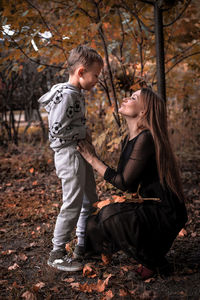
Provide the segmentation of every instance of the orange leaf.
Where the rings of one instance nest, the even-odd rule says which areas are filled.
[[[83,276],[88,276],[86,277],[93,278],[97,276],[96,272],[95,274],[94,266],[90,263],[87,264],[86,263],[83,269]]]
[[[34,168],[32,168],[34,167],[30,168],[29,172],[32,174],[33,172],[34,174]]]
[[[4,250],[6,251],[2,251],[1,254],[4,255],[11,255],[9,254],[14,253],[17,251],[15,250]]]
[[[21,253],[20,252],[18,256],[20,260],[25,261],[29,258],[25,255],[26,254]]]
[[[15,264],[11,266],[7,269],[10,270],[14,270],[20,267],[19,266],[17,263],[13,263]]]
[[[103,281],[102,280],[98,280],[95,290],[98,292],[103,292],[108,284],[108,282],[110,278],[112,275],[113,274],[109,274],[107,278]]]
[[[62,280],[62,281],[66,282],[71,283],[76,279],[73,278],[66,278]]]
[[[119,294],[119,296],[124,297],[128,295],[128,294],[124,289],[120,289]]]
[[[108,199],[105,200],[104,200],[94,203],[94,205],[92,206],[99,208],[100,209],[104,207],[105,206],[110,205],[108,204],[112,203],[112,201]]]
[[[26,299],[24,300],[37,300],[37,297],[32,293],[28,291],[27,291],[23,293],[21,297],[24,298]]]
[[[35,181],[31,184],[34,186],[35,186],[39,183],[36,181]]]
[[[113,298],[114,296],[112,290],[109,290],[105,292],[105,296],[101,299],[104,300],[109,300]]]
[[[126,266],[121,266],[121,268],[124,272],[128,272],[128,267]]]
[[[126,196],[121,196],[113,195],[112,197],[115,203],[117,202],[121,203],[119,202],[124,202],[126,200],[125,197]]]
[[[112,255],[107,255],[109,254],[105,255],[107,254],[101,254],[101,258],[103,262],[104,265],[108,265],[111,261],[112,257]]]
[[[188,234],[187,233],[187,232],[184,228],[182,229],[181,230],[178,235],[178,236],[182,237]]]
[[[83,284],[77,283],[79,282],[72,283],[70,284],[72,288],[76,288],[74,289],[84,292],[92,293],[90,292],[96,291],[100,293],[104,291],[112,274],[109,274],[107,278],[104,281],[100,280],[95,284],[96,283],[88,284],[87,282]]]
[[[39,282],[34,286],[37,287],[39,289],[43,288],[45,285],[45,283],[43,282]]]
[[[71,247],[70,243],[67,243],[65,246],[66,251],[69,252],[72,250]]]

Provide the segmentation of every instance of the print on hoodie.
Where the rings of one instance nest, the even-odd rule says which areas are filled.
[[[65,82],[53,86],[50,91],[43,95],[38,101],[45,108],[48,113],[49,130],[49,134],[50,146],[54,151],[58,151],[62,148],[71,145],[76,145],[78,140],[85,138],[86,134],[86,129],[85,125],[86,121],[85,116],[85,101],[83,95],[79,89]]]

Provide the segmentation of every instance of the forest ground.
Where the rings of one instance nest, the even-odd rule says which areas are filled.
[[[51,245],[52,233],[61,202],[61,186],[54,169],[52,154],[45,145],[29,146],[23,145],[17,148],[13,146],[8,149],[0,148],[0,186],[1,216],[0,233],[1,237],[0,246],[0,261],[1,267],[0,290],[0,299],[4,300],[9,299],[15,300],[20,299],[31,300],[48,299],[81,299],[100,299],[104,300],[119,299],[200,299],[200,217],[199,160],[199,156],[191,153],[187,158],[183,156],[181,160],[181,172],[185,194],[187,198],[187,206],[189,219],[185,230],[181,231],[168,254],[168,259],[172,266],[173,272],[167,276],[159,276],[143,281],[139,280],[133,271],[137,266],[137,262],[120,252],[115,254],[111,262],[107,264],[105,260],[99,259],[88,261],[83,271],[73,273],[58,271],[47,266],[47,261]],[[97,177],[97,189],[100,200],[107,198],[115,192]]]

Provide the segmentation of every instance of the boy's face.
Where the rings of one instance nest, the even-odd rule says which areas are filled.
[[[87,69],[83,68],[83,73],[82,71],[79,75],[79,83],[82,89],[86,90],[90,90],[91,89],[95,86],[98,81],[98,78],[101,71],[102,67],[101,65],[95,62]]]

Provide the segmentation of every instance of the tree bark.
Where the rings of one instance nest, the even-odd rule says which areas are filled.
[[[163,26],[163,19],[162,10],[159,6],[158,1],[155,1],[154,6],[154,11],[155,27],[155,31],[156,51],[156,55],[157,75],[157,83],[158,93],[164,100],[166,103],[166,92],[165,73],[165,62],[164,45]]]

